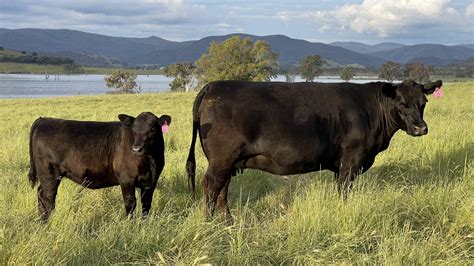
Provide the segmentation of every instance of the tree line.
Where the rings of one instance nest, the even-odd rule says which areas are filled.
[[[75,61],[69,58],[62,57],[58,57],[42,56],[35,52],[29,53],[22,51],[17,54],[0,54],[0,62],[9,63],[19,63],[24,64],[29,63],[29,64],[52,65],[58,65],[63,66],[64,72],[66,74],[80,74],[85,73],[84,69],[79,65],[75,64]],[[4,47],[0,47],[0,51],[6,50]]]
[[[55,65],[59,65],[74,64],[74,60],[67,58],[54,57],[44,56],[40,56],[35,53],[31,53],[33,54],[27,54],[19,56],[15,55],[0,55],[0,62],[26,63],[43,64]]]
[[[173,78],[169,85],[172,91],[188,91],[200,88],[209,82],[217,80],[269,81],[277,76],[279,69],[278,56],[265,41],[259,40],[254,41],[249,38],[242,38],[238,36],[228,38],[222,42],[212,42],[207,51],[195,62],[183,62],[170,65],[165,68],[165,76]],[[421,82],[428,81],[432,72],[432,67],[421,64],[408,64],[403,66],[397,63],[389,61],[382,65],[379,70],[379,78],[391,81],[409,78]],[[328,62],[319,55],[310,55],[305,57],[296,65],[289,68],[285,71],[286,82],[294,82],[298,74],[307,82],[312,82],[323,73],[323,66]],[[133,92],[137,84],[128,76],[120,71],[111,74],[105,78],[109,87],[127,92]],[[346,81],[353,79],[356,71],[353,67],[347,66],[339,70],[340,78]]]

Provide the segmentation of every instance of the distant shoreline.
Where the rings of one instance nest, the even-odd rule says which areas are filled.
[[[0,73],[3,74],[48,74],[52,75],[57,74],[64,75],[68,75],[64,70],[63,65],[45,65],[24,63],[20,63],[0,62]],[[131,71],[139,75],[164,75],[164,70],[149,70],[126,68],[116,68],[94,67],[82,67],[85,71],[84,75],[91,74],[108,74],[117,69]]]

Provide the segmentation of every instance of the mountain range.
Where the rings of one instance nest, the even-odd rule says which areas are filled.
[[[196,40],[179,42],[171,41],[155,36],[144,38],[114,37],[72,30],[30,29],[0,29],[0,46],[22,51],[36,52],[53,56],[63,56],[74,59],[78,64],[104,66],[129,65],[152,65],[165,66],[173,63],[186,61],[193,62],[206,52],[210,42],[220,42],[232,36],[237,35],[255,40],[263,40],[269,43],[273,51],[279,54],[279,64],[284,67],[296,64],[304,57],[311,54],[318,54],[324,58],[341,65],[350,65],[364,67],[376,67],[389,60],[404,64],[406,63],[419,62],[437,66],[450,65],[465,61],[474,56],[474,44],[463,44],[451,46],[436,44],[424,44],[408,45],[397,43],[383,43],[372,45],[355,42],[335,42],[327,44],[323,43],[290,38],[283,35],[258,36],[245,34],[234,34],[219,36],[211,36]]]

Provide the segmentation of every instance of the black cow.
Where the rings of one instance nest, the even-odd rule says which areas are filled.
[[[203,88],[196,98],[193,109],[193,135],[187,163],[187,169],[191,187],[194,193],[195,163],[194,150],[197,132],[199,133],[202,146],[209,165],[202,182],[208,215],[213,215],[216,204],[231,218],[227,203],[227,192],[231,177],[238,171],[247,168],[258,169],[278,175],[290,175],[328,169],[335,173],[339,191],[345,199],[352,182],[358,174],[364,172],[371,167],[377,154],[387,148],[393,135],[400,129],[412,136],[421,136],[427,134],[428,128],[423,119],[423,112],[427,99],[424,95],[433,93],[436,88],[442,86],[442,80],[422,85],[409,80],[397,85],[380,82],[363,84],[341,83],[292,83],[270,82],[221,81],[210,83]]]
[[[62,177],[66,177],[88,188],[96,189],[120,185],[122,192],[127,215],[131,215],[136,207],[135,188],[140,187],[143,217],[147,215],[151,206],[154,189],[165,162],[164,157],[164,142],[161,127],[164,123],[170,124],[171,116],[164,115],[159,118],[149,112],[143,112],[136,118],[123,114],[118,115],[120,122],[104,122],[78,121],[49,118],[38,118],[32,125],[30,135],[30,170],[28,176],[33,188],[39,180],[38,195],[38,207],[41,220],[47,220],[55,206],[55,200],[58,187]]]

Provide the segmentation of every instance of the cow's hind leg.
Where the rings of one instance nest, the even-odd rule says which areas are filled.
[[[57,192],[60,182],[60,178],[54,178],[50,176],[39,176],[40,184],[37,191],[38,197],[38,201],[39,219],[42,221],[47,221],[55,207],[55,203]]]
[[[203,179],[203,187],[205,199],[206,207],[206,214],[208,218],[213,217],[217,201],[222,190],[224,192],[222,196],[226,196],[221,200],[227,207],[227,188],[223,188],[228,186],[228,182],[230,182],[231,172],[231,167],[222,167],[216,164],[210,164]]]
[[[228,205],[227,196],[229,186],[231,179],[232,178],[228,178],[228,179],[223,188],[222,188],[218,197],[217,204],[218,208],[225,216],[225,218],[228,223],[232,223],[233,219]]]

